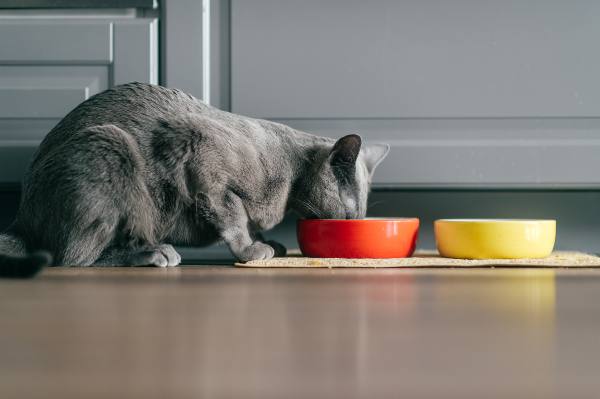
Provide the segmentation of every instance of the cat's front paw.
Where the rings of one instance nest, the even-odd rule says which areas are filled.
[[[242,250],[238,257],[241,261],[245,262],[253,260],[265,260],[273,258],[275,254],[274,248],[269,245],[259,241],[256,241],[247,247]]]
[[[275,254],[274,256],[279,257],[285,257],[287,253],[287,250],[285,246],[276,241],[270,240],[266,241],[265,242],[265,243],[271,246],[274,250]]]
[[[130,260],[131,265],[147,265],[161,267],[170,267],[179,265],[181,261],[181,256],[176,251],[172,245],[168,244],[162,244],[152,248],[150,248],[133,256]]]

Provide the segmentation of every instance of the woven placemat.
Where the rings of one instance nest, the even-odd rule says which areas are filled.
[[[418,251],[410,258],[376,259],[314,258],[309,258],[294,254],[286,257],[278,257],[267,260],[256,260],[245,263],[234,263],[239,267],[264,268],[433,268],[437,267],[446,268],[493,267],[530,267],[585,268],[600,267],[600,257],[586,253],[566,251],[556,251],[546,258],[526,259],[496,259],[474,260],[443,258],[435,251]]]

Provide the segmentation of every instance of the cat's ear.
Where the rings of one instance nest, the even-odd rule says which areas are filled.
[[[355,134],[351,134],[341,138],[336,142],[331,150],[329,158],[332,166],[339,167],[354,168],[356,160],[361,148],[361,137]]]
[[[363,147],[363,155],[364,161],[366,165],[370,176],[372,176],[375,169],[383,160],[387,155],[389,153],[390,147],[388,144],[368,144]]]

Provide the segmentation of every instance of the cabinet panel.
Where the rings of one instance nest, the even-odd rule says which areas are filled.
[[[20,141],[24,141],[36,146],[45,136],[60,120],[60,118],[0,118],[0,148],[8,142]],[[2,166],[1,161],[0,163],[0,169]],[[2,159],[0,156],[0,162]]]
[[[108,88],[108,67],[96,66],[82,66],[78,67],[62,66],[0,66],[0,119],[5,118],[61,118],[73,108],[90,96]],[[2,139],[2,132],[0,132],[0,139]]]
[[[582,0],[482,1],[460,0],[370,0],[231,0],[232,108],[234,112],[269,118],[359,118],[580,117],[600,116],[600,80],[596,77],[600,66],[600,52],[595,51],[600,35],[600,2]]]
[[[108,64],[112,62],[112,23],[107,21],[79,21],[39,19],[0,20],[0,63],[30,64],[35,63],[95,63]]]
[[[580,119],[530,119],[370,119],[356,120],[322,119],[277,119],[277,121],[307,132],[334,138],[356,132],[371,142],[384,142],[391,145],[391,150],[387,158],[379,167],[375,175],[375,184],[379,186],[412,188],[433,187],[528,188],[600,188],[600,118]]]
[[[368,141],[389,142],[393,148],[375,176],[375,184],[396,187],[509,187],[600,188],[600,108],[600,81],[596,76],[600,66],[600,52],[593,50],[600,35],[600,3],[581,0],[567,2],[559,0],[481,0],[376,0],[367,2],[356,0],[232,0],[230,24],[231,42],[231,108],[233,112],[276,120],[313,133],[335,137],[358,132]]]
[[[8,89],[0,88],[0,118],[24,118],[28,117],[35,118],[52,118],[65,113],[75,105],[83,101],[87,98],[87,91],[83,88],[69,88],[61,89],[57,88],[49,89]]]
[[[0,67],[0,183],[19,181],[39,143],[58,121],[81,102],[93,95],[109,87],[109,66],[21,66],[5,65]]]
[[[87,98],[114,85],[132,81],[158,83],[158,73],[157,22],[156,18],[108,19],[91,17],[74,19],[64,18],[20,18],[0,20],[0,183],[20,181],[31,156],[39,143],[52,127],[72,109]]]
[[[153,19],[135,19],[137,20],[117,21],[114,26],[115,60],[113,67],[113,83],[116,85],[133,81],[137,81],[158,84],[158,43],[157,20]]]

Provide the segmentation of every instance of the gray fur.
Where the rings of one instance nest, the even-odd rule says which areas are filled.
[[[139,265],[174,266],[182,260],[170,244],[203,246],[223,239],[237,258],[243,261],[268,258],[286,251],[279,243],[265,243],[260,232],[271,228],[280,222],[288,210],[294,210],[304,217],[335,218],[360,218],[365,216],[368,191],[373,170],[386,154],[389,146],[361,146],[360,137],[353,135],[337,141],[303,133],[282,124],[240,116],[215,109],[178,90],[138,83],[132,83],[113,88],[90,98],[72,111],[51,131],[40,145],[24,181],[22,200],[16,220],[0,249],[3,253],[16,255],[44,249],[53,255],[55,265]]]

